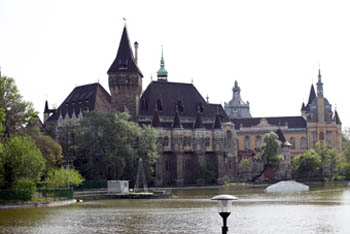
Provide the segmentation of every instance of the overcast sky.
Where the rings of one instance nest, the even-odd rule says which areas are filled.
[[[236,79],[241,89],[241,95],[244,101],[249,101],[253,117],[284,116],[299,116],[302,102],[307,102],[311,84],[317,82],[318,69],[320,64],[325,96],[338,112],[345,128],[350,126],[349,90],[350,68],[350,1],[295,0],[291,1],[278,0],[274,1],[259,0],[225,1],[160,1],[102,0],[98,1],[78,0],[0,0],[0,63],[2,74],[15,78],[18,87],[25,100],[33,102],[41,117],[46,97],[51,105],[59,106],[75,86],[99,81],[109,92],[107,71],[116,55],[124,24],[123,17],[127,18],[127,25],[131,43],[139,41],[139,66],[143,74],[143,89],[155,78],[160,62],[161,46],[164,46],[165,66],[169,73],[168,81],[190,83],[192,79],[195,86],[205,98],[208,94],[210,102],[223,104],[232,98],[232,88]]]

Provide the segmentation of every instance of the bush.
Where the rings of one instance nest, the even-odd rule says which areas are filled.
[[[62,168],[57,169],[53,169],[49,171],[47,177],[43,183],[45,185],[50,188],[63,188],[68,187],[68,183],[73,186],[77,186],[81,184],[84,180],[84,179],[80,174],[79,172],[73,169],[66,169],[62,167]]]
[[[0,193],[0,200],[3,201],[14,201],[12,202],[21,201],[30,201],[35,193],[36,192],[36,188],[35,184],[32,180],[25,178],[21,178],[14,182],[14,183],[11,189],[5,190],[1,190]]]
[[[344,175],[346,180],[350,180],[350,163],[349,163],[345,165],[344,168]]]
[[[73,188],[65,189],[54,189],[48,188],[50,189],[45,188],[44,189],[40,189],[38,190],[40,197],[47,199],[50,198],[54,200],[69,200],[73,199],[74,191],[74,189]]]

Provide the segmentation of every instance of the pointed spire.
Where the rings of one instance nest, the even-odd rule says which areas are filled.
[[[154,110],[156,111],[153,113],[153,116],[151,126],[155,128],[157,128],[161,127],[160,119],[158,110]]]
[[[317,96],[323,96],[323,84],[321,80],[321,76],[320,67],[319,70],[318,76],[317,89]]]
[[[306,109],[306,105],[305,107],[304,101],[302,104],[301,111],[305,111]]]
[[[49,113],[48,102],[46,99],[45,104],[44,113]]]
[[[183,128],[181,123],[180,120],[179,113],[177,109],[176,112],[172,126],[172,128]]]
[[[307,106],[309,106],[316,97],[315,88],[314,90],[314,86],[312,83],[310,91],[309,98]]]
[[[335,114],[334,119],[336,122],[336,124],[341,125],[342,123],[339,117],[337,110],[335,110]]]
[[[200,112],[198,109],[198,113],[197,111],[196,117],[193,128],[196,129],[197,129],[203,128],[202,120],[201,119]]]
[[[107,74],[112,74],[130,72],[136,72],[143,76],[136,63],[132,50],[130,43],[126,25],[125,24],[123,31],[118,50],[117,55],[114,61],[108,71]]]
[[[276,133],[278,136],[278,138],[283,144],[287,141],[281,129],[279,128],[276,132]]]
[[[221,119],[219,114],[219,110],[217,107],[217,111],[215,120],[214,124],[213,129],[221,129]]]
[[[158,78],[158,82],[159,80],[163,81],[167,81],[168,72],[166,71],[164,62],[163,51],[163,46],[161,52],[160,68],[157,73]]]

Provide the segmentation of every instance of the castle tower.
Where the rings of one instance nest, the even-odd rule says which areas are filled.
[[[142,90],[142,78],[143,76],[137,65],[137,63],[132,51],[127,31],[126,25],[125,24],[123,31],[118,50],[117,55],[114,61],[110,67],[107,73],[109,77],[109,85],[111,96],[112,107],[119,111],[123,111],[128,112],[131,116],[133,120],[136,120],[139,114],[139,103],[140,97]],[[135,49],[137,50],[138,43],[135,43]],[[137,51],[134,52],[137,54]]]
[[[323,84],[321,80],[321,76],[320,69],[319,70],[317,86],[317,105],[318,121],[319,123],[323,123],[325,120],[325,112],[324,103],[323,88]]]

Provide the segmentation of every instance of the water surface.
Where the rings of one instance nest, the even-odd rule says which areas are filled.
[[[155,233],[221,233],[222,220],[217,212],[215,201],[209,199],[217,194],[231,194],[236,196],[240,199],[234,202],[231,216],[228,219],[229,233],[264,233],[268,234],[325,233],[350,233],[350,191],[345,189],[345,186],[326,186],[322,187],[312,187],[310,192],[283,194],[265,194],[262,188],[239,188],[178,190],[173,192],[175,199],[147,200],[117,200],[91,201],[64,207],[33,209],[0,210],[0,233],[110,233],[125,233],[132,234]]]

